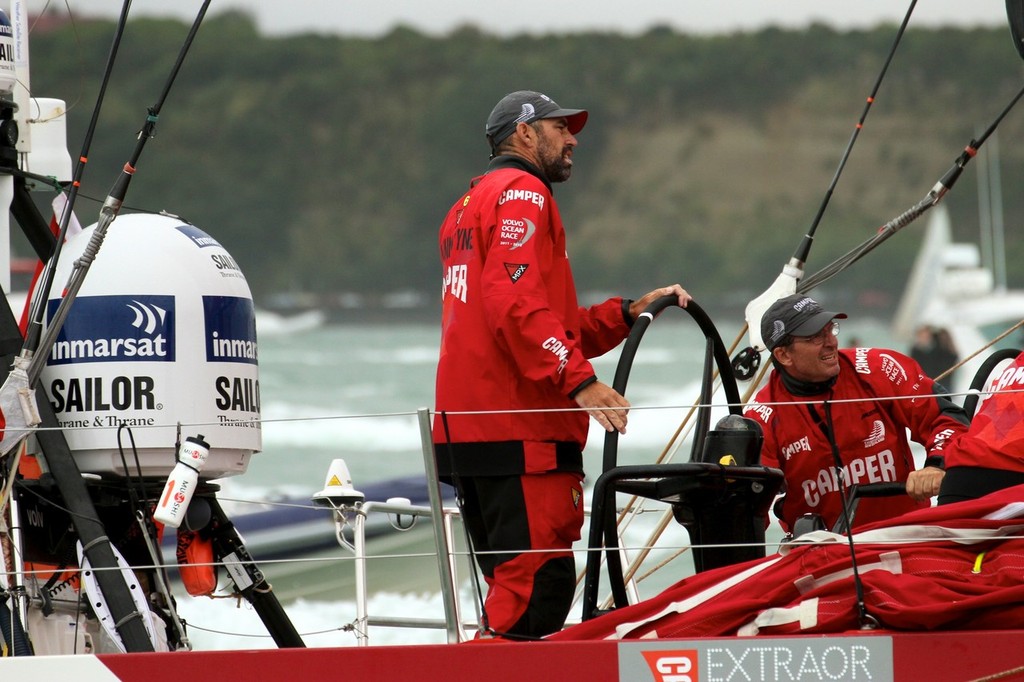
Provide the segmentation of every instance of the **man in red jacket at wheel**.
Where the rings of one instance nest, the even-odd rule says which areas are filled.
[[[784,529],[791,532],[797,519],[806,514],[818,515],[829,530],[841,516],[843,491],[852,484],[906,482],[907,496],[866,498],[859,501],[853,526],[896,516],[929,504],[929,498],[937,494],[944,474],[942,448],[950,437],[967,429],[968,418],[961,408],[942,395],[946,390],[926,375],[918,363],[902,353],[882,348],[838,348],[838,321],[847,315],[824,310],[814,299],[798,293],[776,301],[761,318],[761,335],[775,367],[768,382],[744,412],[763,428],[762,465],[783,469],[785,495],[775,509]],[[908,430],[913,440],[926,447],[925,467],[917,471],[907,436]]]
[[[438,234],[443,271],[442,339],[437,374],[433,442],[440,477],[456,486],[473,550],[489,588],[485,604],[484,634],[514,639],[534,639],[560,630],[571,606],[576,574],[571,544],[579,539],[583,521],[583,452],[588,430],[588,413],[605,429],[625,433],[629,403],[621,394],[598,380],[588,359],[606,353],[624,340],[635,317],[660,296],[673,295],[683,307],[691,297],[677,284],[652,291],[636,301],[616,297],[589,308],[579,307],[567,252],[565,230],[552,194],[552,184],[570,179],[578,134],[588,119],[587,110],[564,109],[543,93],[517,90],[498,101],[485,125],[492,158],[485,174],[474,179],[447,214]]]
[[[981,404],[967,432],[953,439],[947,447],[947,465],[950,469],[942,482],[938,497],[938,505],[978,498],[1000,489],[1024,484],[1024,351],[1002,369],[987,388],[991,393]]]

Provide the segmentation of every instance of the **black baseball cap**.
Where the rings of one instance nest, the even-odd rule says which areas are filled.
[[[567,118],[569,132],[574,135],[583,129],[588,117],[588,111],[580,109],[564,109],[548,96],[535,91],[522,90],[507,94],[495,105],[486,122],[485,133],[492,149],[496,147],[515,130],[518,123],[531,123],[540,119]]]
[[[804,294],[794,294],[778,300],[763,314],[761,321],[761,335],[767,349],[771,351],[776,347],[788,336],[810,336],[817,333],[835,318],[844,319],[848,317],[845,313],[825,311],[818,302]]]

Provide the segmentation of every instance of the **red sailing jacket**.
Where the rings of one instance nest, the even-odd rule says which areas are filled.
[[[550,188],[533,167],[514,157],[500,156],[492,162],[486,174],[478,178],[450,210],[440,230],[440,249],[444,275],[441,349],[437,371],[436,412],[501,411],[489,414],[437,414],[432,431],[442,475],[446,453],[453,452],[461,474],[505,474],[563,470],[582,471],[581,451],[587,439],[588,417],[570,397],[596,376],[588,358],[598,356],[617,346],[629,334],[628,302],[616,297],[590,308],[579,307],[566,250],[566,234]],[[568,412],[509,412],[509,410],[575,409]],[[473,445],[452,448],[448,443]]]
[[[1020,353],[992,383],[987,390],[998,391],[983,401],[973,419],[969,430],[951,441],[946,451],[946,467],[963,466],[990,468],[1024,472],[1024,353]]]
[[[782,526],[789,531],[797,518],[805,513],[819,514],[830,530],[841,512],[841,498],[830,444],[825,432],[825,409],[822,401],[834,401],[829,405],[847,485],[903,481],[915,467],[906,429],[917,443],[924,445],[929,455],[941,449],[949,437],[968,428],[952,415],[959,409],[947,400],[930,397],[896,400],[876,400],[876,398],[927,396],[933,392],[933,381],[925,375],[918,363],[902,353],[886,349],[860,348],[839,350],[840,371],[832,390],[819,396],[799,397],[789,394],[777,372],[773,372],[768,383],[746,409],[745,415],[758,421],[763,429],[762,464],[784,470],[787,490],[782,507]],[[860,499],[853,526],[892,517],[928,505],[903,495]]]

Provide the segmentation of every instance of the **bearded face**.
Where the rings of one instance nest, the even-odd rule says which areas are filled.
[[[572,170],[572,154],[577,140],[568,130],[565,119],[537,121],[533,126],[538,135],[537,155],[540,167],[548,181],[552,183],[563,182],[570,178]]]

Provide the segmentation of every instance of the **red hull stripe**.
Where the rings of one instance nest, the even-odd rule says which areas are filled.
[[[12,658],[0,659],[0,676],[4,679],[66,679],[78,682],[178,682],[189,679],[205,679],[214,669],[221,680],[293,679],[297,670],[309,675],[371,680],[416,680],[420,682],[459,682],[465,680],[486,680],[490,682],[516,682],[559,670],[575,679],[591,682],[655,682],[655,672],[651,668],[638,675],[635,668],[620,670],[620,657],[645,661],[644,653],[686,650],[696,645],[707,648],[736,647],[789,647],[798,654],[807,644],[822,637],[795,636],[772,638],[723,638],[684,641],[618,642],[605,641],[436,645],[162,653]],[[891,679],[975,679],[1024,667],[1024,631],[989,631],[868,634],[845,633],[841,638],[892,641]],[[754,661],[755,652],[744,657],[734,649],[728,664],[718,661],[711,669],[702,664],[695,679],[715,679],[733,670],[743,680],[744,676],[735,668],[737,660]]]

